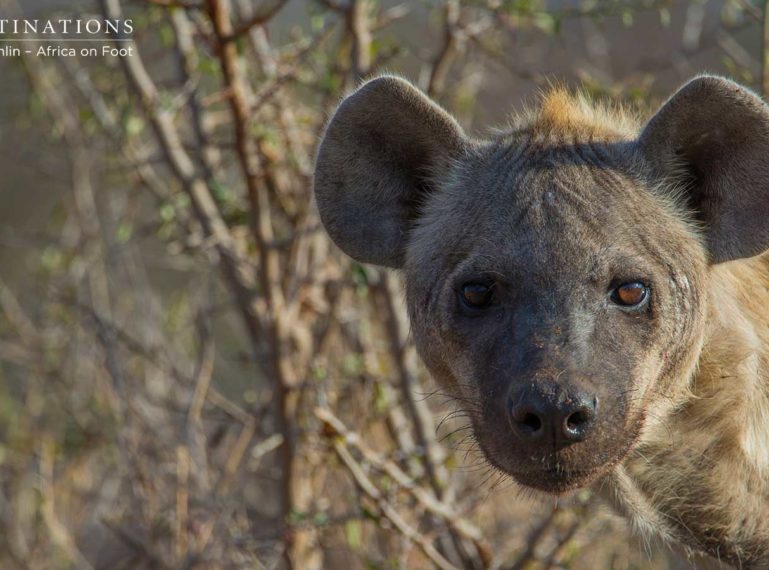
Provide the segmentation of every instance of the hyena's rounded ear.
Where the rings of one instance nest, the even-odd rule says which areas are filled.
[[[382,76],[365,83],[342,102],[328,124],[318,152],[315,170],[314,191],[322,223],[335,243],[349,255],[359,261],[392,267],[402,267],[410,225],[414,222],[425,193],[432,192],[436,177],[448,169],[452,160],[461,154],[467,143],[461,128],[452,117],[406,80],[392,76]]]
[[[644,129],[637,143],[639,149],[658,175],[682,186],[689,205],[703,224],[711,263],[716,263],[753,256],[769,249],[769,108],[757,95],[729,80],[713,76],[700,76],[688,82],[665,103]]]

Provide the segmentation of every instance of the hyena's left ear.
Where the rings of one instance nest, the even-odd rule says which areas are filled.
[[[700,76],[688,82],[667,101],[644,128],[637,142],[638,148],[658,176],[683,184],[689,205],[704,225],[710,261],[716,263],[753,256],[769,249],[769,108],[757,95],[729,80],[713,76]]]
[[[449,171],[453,161],[462,156],[470,144],[455,119],[405,79],[394,76],[382,76],[366,82],[341,103],[328,124],[317,154],[314,182],[315,197],[322,222],[333,241],[349,255],[359,261],[397,268],[404,264],[409,232],[420,214],[420,208],[427,195],[438,190],[437,178]]]

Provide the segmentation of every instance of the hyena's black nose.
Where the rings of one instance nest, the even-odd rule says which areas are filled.
[[[531,444],[554,445],[561,447],[584,440],[594,423],[597,415],[597,399],[582,391],[573,389],[566,392],[557,389],[553,390],[529,389],[516,391],[510,395],[508,406],[510,423],[514,432],[524,441]]]

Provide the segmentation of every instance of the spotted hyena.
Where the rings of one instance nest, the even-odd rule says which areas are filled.
[[[435,379],[467,406],[476,438],[489,462],[525,486],[556,495],[599,483],[637,530],[744,567],[769,568],[769,257],[762,255],[769,247],[769,108],[752,92],[721,77],[699,76],[682,87],[645,124],[619,110],[555,89],[543,98],[540,107],[515,119],[510,128],[482,140],[468,136],[451,116],[404,79],[386,75],[365,83],[342,102],[327,127],[317,158],[315,193],[322,221],[333,240],[354,259],[403,270],[409,314],[418,351]]]

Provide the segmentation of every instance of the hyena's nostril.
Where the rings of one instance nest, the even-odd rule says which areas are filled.
[[[539,432],[542,427],[542,423],[539,417],[532,413],[527,413],[522,423],[525,426],[532,432]]]
[[[542,421],[542,415],[540,411],[536,410],[531,406],[523,405],[512,406],[510,410],[510,419],[513,430],[517,435],[523,439],[532,441],[540,438],[545,432],[545,422]]]
[[[595,421],[597,400],[579,392],[571,392],[567,398],[557,396],[557,390],[545,393],[534,390],[528,390],[525,392],[511,397],[508,402],[510,424],[515,434],[523,441],[533,444],[541,439],[543,444],[553,444],[563,446],[584,440]]]
[[[576,441],[582,441],[586,436],[592,424],[596,411],[589,406],[585,405],[579,407],[565,418],[562,427],[563,435],[567,440]]]
[[[540,438],[547,430],[543,416],[542,410],[537,409],[536,402],[526,401],[520,401],[516,403],[509,401],[510,422],[514,432],[520,437],[525,440],[532,441]]]

